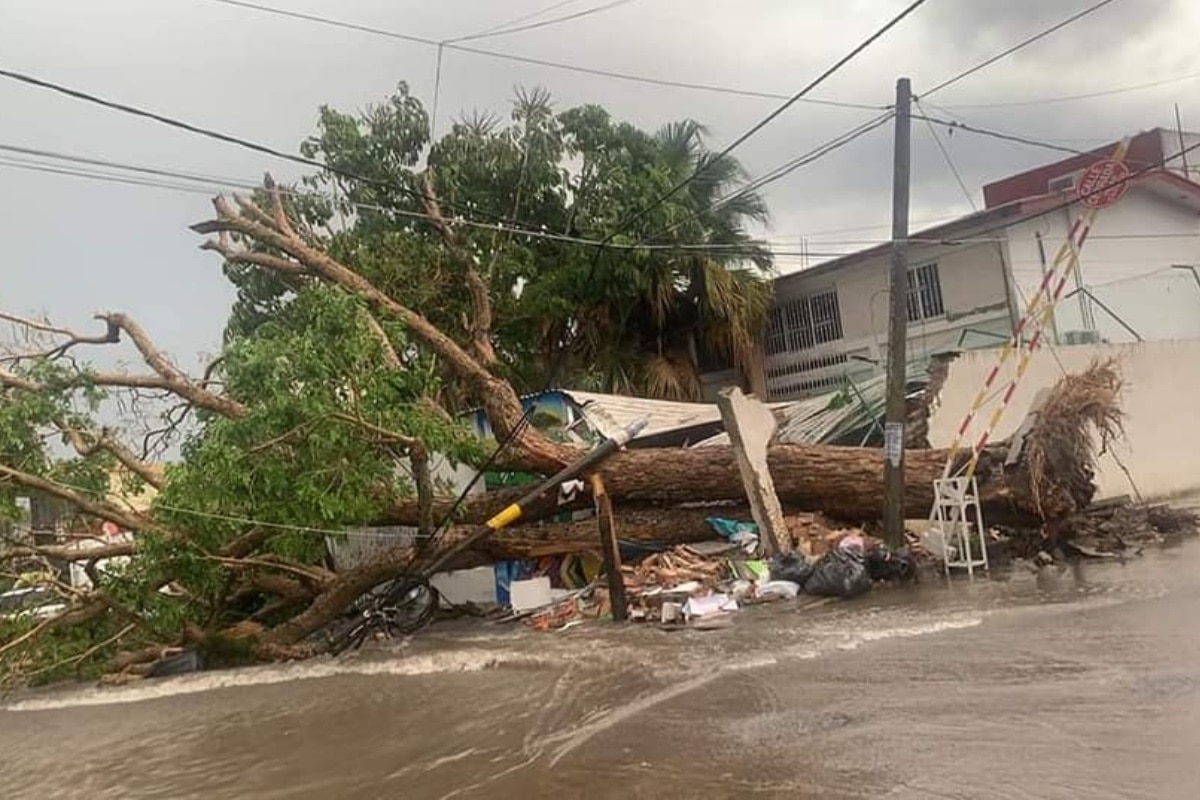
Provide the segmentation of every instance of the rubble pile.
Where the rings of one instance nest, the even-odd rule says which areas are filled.
[[[1072,557],[1096,557],[1140,554],[1146,546],[1169,546],[1191,537],[1200,536],[1200,514],[1190,510],[1163,505],[1130,504],[1117,501],[1098,505],[1086,511],[1040,529],[999,529],[995,535],[1005,542],[1014,557],[1031,559],[1042,553]]]

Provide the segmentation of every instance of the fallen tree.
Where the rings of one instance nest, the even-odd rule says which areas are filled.
[[[495,304],[511,303],[517,269],[499,289],[493,281],[523,244],[492,230],[481,233],[442,211],[439,191],[456,191],[431,170],[389,178],[407,197],[388,230],[368,243],[319,231],[307,197],[267,180],[257,196],[217,197],[212,218],[193,226],[252,304],[239,307],[224,350],[197,376],[181,368],[130,315],[99,314],[100,332],[81,332],[41,320],[4,315],[26,335],[0,362],[0,508],[11,513],[20,494],[50,497],[70,507],[73,533],[95,535],[102,520],[134,534],[133,541],[90,551],[9,536],[0,549],[0,566],[16,581],[19,562],[81,563],[93,584],[85,589],[47,577],[69,609],[47,621],[24,617],[2,623],[0,665],[11,682],[136,668],[177,647],[196,647],[215,664],[306,655],[303,643],[366,591],[453,546],[512,497],[501,495],[471,502],[438,541],[427,538],[451,506],[436,499],[430,454],[479,465],[487,448],[453,412],[482,406],[497,440],[506,441],[498,467],[547,474],[578,458],[582,450],[529,426],[497,338]],[[1111,365],[1092,370],[1092,387],[1112,390],[1097,403],[1063,402],[1059,418],[1028,436],[1022,458],[1006,470],[1004,444],[991,448],[981,462],[980,481],[988,515],[1030,522],[1081,507],[1090,499],[1090,451],[1080,445],[1087,428],[1112,417],[1120,381]],[[624,538],[674,541],[703,536],[706,511],[679,504],[742,499],[738,470],[727,447],[698,450],[628,450],[609,459],[601,470]],[[882,500],[882,461],[879,451],[781,445],[769,457],[784,504],[856,521],[875,518]],[[358,567],[335,574],[325,566],[325,539],[352,525],[401,521],[419,528],[421,545],[397,547]],[[587,522],[517,528],[462,554],[459,565],[498,557],[583,549],[595,531]],[[910,450],[905,504],[912,516],[925,516],[948,453]],[[141,371],[98,369],[80,358],[90,348],[111,348],[130,344]],[[138,432],[112,429],[99,421],[106,403],[155,423]],[[541,334],[565,351],[577,347],[565,331],[588,328],[594,319],[570,319]],[[649,263],[673,292],[681,279],[674,259]],[[172,447],[182,456],[164,472],[152,462]],[[562,508],[549,497],[528,514],[535,520]],[[121,498],[150,488],[158,493],[148,504],[130,504]],[[625,256],[609,264],[609,283],[621,284]],[[104,557],[129,556],[128,566],[100,569]],[[623,196],[623,186],[586,186],[603,195]],[[663,208],[662,224],[695,209]],[[72,452],[65,458],[46,445],[54,438]],[[578,252],[563,248],[541,257],[577,258]],[[415,278],[436,272],[428,285]]]

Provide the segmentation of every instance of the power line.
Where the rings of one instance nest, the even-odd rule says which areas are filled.
[[[479,37],[523,23],[564,7],[580,2],[580,0],[560,0],[548,6],[547,6],[502,23],[497,24],[477,33],[472,35],[472,37]]]
[[[653,239],[674,231],[686,224],[763,188],[789,175],[801,167],[816,161],[880,127],[894,117],[894,113],[888,112],[843,133],[802,155],[771,170],[767,173],[732,192],[715,200],[707,206],[692,213],[683,219],[647,238]]]
[[[737,148],[771,123],[798,101],[834,74],[926,2],[926,0],[916,0],[847,53],[777,108],[746,131],[713,158],[707,160],[686,178],[678,183],[650,204],[628,218],[604,239],[610,241],[635,222],[641,219],[684,189],[715,164],[725,159]]]
[[[196,194],[211,195],[211,189],[206,189],[199,186],[191,186],[147,179],[142,179],[99,172],[57,167],[36,162],[0,158],[0,167],[5,167],[37,172],[98,180],[106,182],[172,190]]]
[[[961,130],[1002,140],[1041,148],[1074,155],[1091,155],[1089,152],[1036,139],[973,126],[956,120],[947,120],[922,114],[913,117],[927,122],[942,125],[951,130]],[[1097,156],[1098,160],[1104,156]]]
[[[1159,164],[1150,164],[1144,167],[1129,173],[1126,177],[1101,185],[1089,192],[1072,198],[1040,211],[1035,212],[1013,220],[1005,220],[976,232],[974,235],[981,236],[1022,223],[1058,212],[1069,208],[1085,199],[1104,193],[1116,187],[1128,184],[1149,173],[1161,170]],[[1189,154],[1194,151],[1200,149],[1200,141],[1164,159],[1162,163],[1168,163]]]
[[[895,114],[889,111],[831,140],[809,152],[771,170],[763,176],[753,181],[733,196],[719,199],[714,206],[701,213],[717,208],[749,191],[756,191],[789,175],[800,167],[810,164],[839,149],[882,126],[894,118]]]
[[[789,98],[787,94],[740,89],[733,87],[649,77],[634,74],[583,66],[452,43],[444,43],[432,38],[406,34],[370,26],[309,14],[266,6],[242,0],[200,0],[312,23],[436,48],[441,45],[450,50],[490,58],[628,82],[760,99],[783,100]],[[884,107],[879,105],[814,98],[804,98],[800,102],[834,107],[877,111]]]
[[[163,177],[178,178],[211,184],[215,186],[253,190],[261,187],[251,181],[243,181],[206,174],[137,165],[90,157],[16,145],[0,143],[0,150],[27,156],[47,158],[92,166],[98,166]]]
[[[1196,79],[1200,77],[1200,72],[1194,72],[1186,75],[1112,89],[1078,94],[1018,101],[1011,101],[992,103],[966,104],[955,104],[949,108],[956,109],[993,109],[1045,105],[1063,103],[1109,96],[1133,92]]]
[[[98,170],[71,168],[42,162],[12,158],[0,158],[0,165],[37,172],[208,195],[215,189],[228,188],[254,190],[261,187],[250,181],[138,165],[0,143],[0,152],[4,151],[91,166],[98,166],[164,178],[173,178],[194,183],[177,183],[147,178],[137,178]],[[722,243],[666,244],[639,243],[608,245],[613,249],[625,251],[694,252],[708,251],[719,252],[725,251],[735,255],[756,253],[755,243]],[[457,224],[526,237],[587,246],[599,245],[600,240],[523,228],[515,228],[458,219]],[[391,209],[379,205],[347,201],[350,206],[361,211],[376,211],[420,219],[431,219],[429,214]],[[280,187],[281,193],[290,196],[335,200],[333,196],[317,192],[296,191]],[[823,256],[837,256],[843,253],[822,253]],[[762,246],[771,247],[771,242],[762,242]],[[791,255],[780,251],[778,255]]]
[[[550,19],[498,30],[444,40],[448,44],[487,38],[532,30],[555,25],[589,16],[634,2],[637,0],[612,0],[610,2],[566,15]]]
[[[0,151],[9,151],[69,162],[95,165],[196,183],[187,184],[138,178],[95,170],[73,169],[45,163],[7,158],[0,160],[0,166],[79,178],[169,190],[209,196],[214,188],[243,188],[249,192],[260,187],[251,181],[124,163],[0,143]],[[730,252],[735,254],[755,252],[754,246],[743,243],[713,243],[658,245],[654,243],[634,243],[606,246],[624,251],[673,252]],[[776,258],[799,258],[806,254],[816,258],[838,258],[853,252],[807,251],[792,249],[803,243],[782,238],[760,242]],[[519,236],[592,246],[599,244],[598,240],[525,229],[507,229],[490,224],[459,221],[486,230],[499,230]],[[1092,234],[1087,239],[1106,239],[1127,241],[1150,241],[1180,239],[1200,239],[1200,234],[1181,231],[1166,231],[1162,233]],[[1002,241],[1002,237],[975,236],[935,237],[915,235],[908,240],[917,245],[969,245]],[[824,239],[820,243],[827,246],[872,247],[889,243],[889,239]],[[388,212],[425,219],[429,216],[419,212],[402,212],[367,203],[349,203],[354,209]],[[280,191],[289,196],[333,199],[328,193],[292,191],[281,187]],[[817,233],[838,233],[849,230],[868,230],[865,224],[857,227],[828,229]],[[924,222],[939,223],[959,217],[935,217]],[[801,237],[810,241],[815,233]]]
[[[922,112],[920,118],[924,120],[932,138],[973,212],[978,211],[978,207],[961,174],[946,147],[929,117],[923,115],[923,107],[922,107],[919,100],[915,103]]]
[[[1096,3],[1042,31],[1029,37],[980,63],[961,72],[956,75],[941,82],[923,93],[921,97],[927,97],[968,77],[1038,41],[1101,9],[1116,0],[1101,0]]]

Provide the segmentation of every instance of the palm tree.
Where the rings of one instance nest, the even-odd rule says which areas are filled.
[[[732,157],[719,158],[705,146],[703,126],[690,119],[665,125],[653,138],[673,185],[696,175],[669,207],[670,223],[657,242],[690,248],[650,258],[643,271],[636,313],[628,319],[638,335],[621,339],[640,348],[640,391],[653,396],[678,399],[698,399],[700,392],[700,376],[706,365],[716,362],[744,368],[753,361],[771,306],[771,286],[765,275],[773,270],[772,256],[763,242],[752,236],[746,228],[753,223],[766,223],[769,217],[765,201],[754,189],[741,189],[749,179],[740,163]]]

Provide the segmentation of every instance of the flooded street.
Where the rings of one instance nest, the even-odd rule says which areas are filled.
[[[879,591],[861,600],[798,611],[788,603],[742,610],[730,629],[703,632],[593,626],[545,635],[507,627],[434,630],[410,645],[321,662],[189,676],[119,689],[61,689],[13,700],[0,714],[0,796],[7,798],[382,798],[621,797],[1166,798],[1200,798],[1200,580],[1200,543],[1120,563],[1094,562],[1044,581],[1022,571],[996,579]]]

